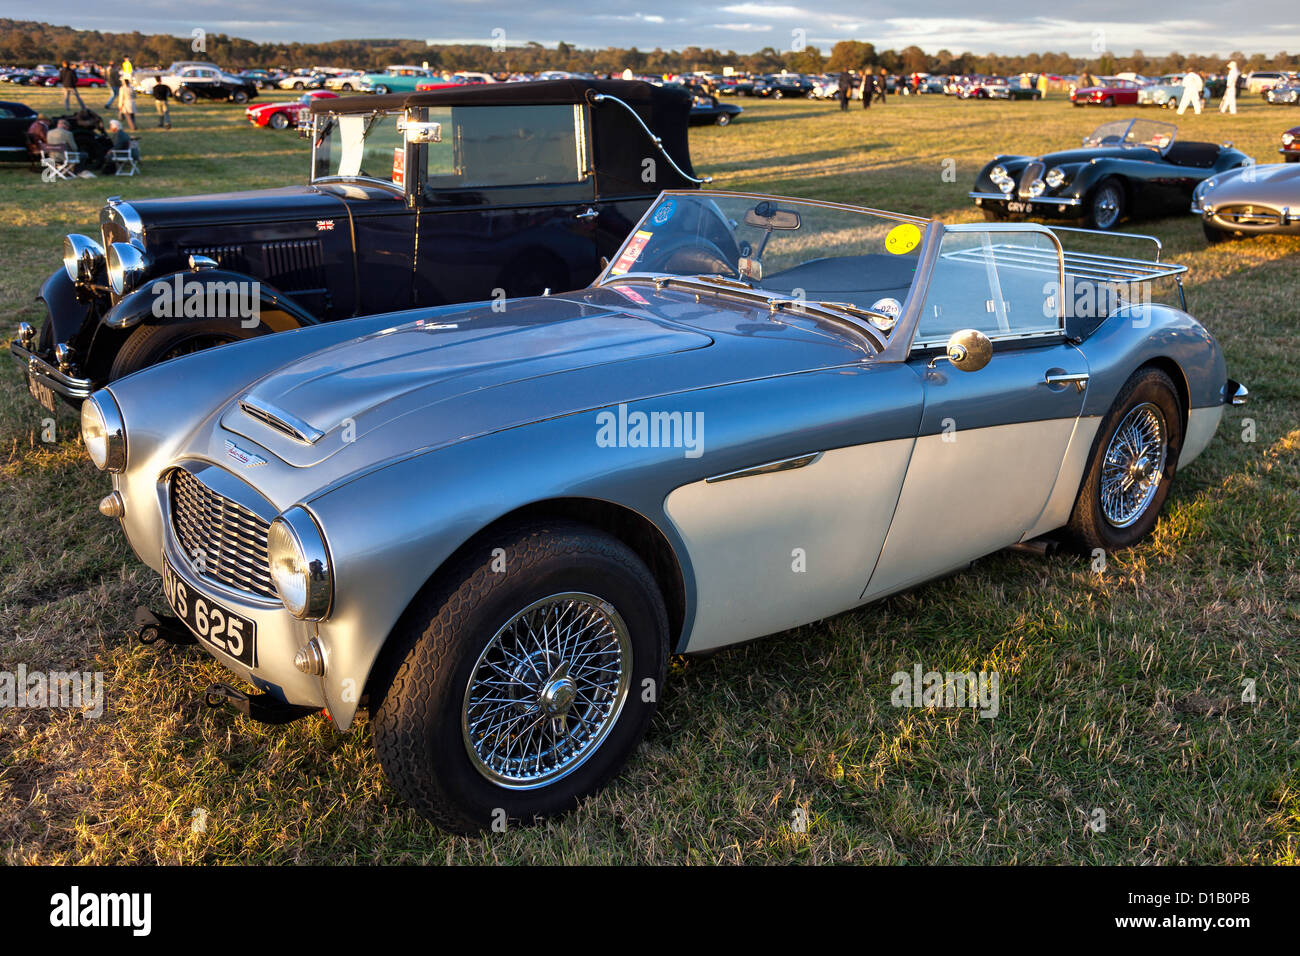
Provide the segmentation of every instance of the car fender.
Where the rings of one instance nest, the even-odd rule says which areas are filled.
[[[95,308],[93,300],[79,298],[76,285],[61,266],[48,277],[42,286],[37,298],[45,303],[52,334],[51,343],[61,343],[71,341],[84,331],[86,322],[94,316]]]
[[[201,289],[205,304],[216,296],[228,294],[231,283],[254,285],[248,291],[249,297],[256,294],[258,301],[258,319],[273,331],[277,332],[319,324],[319,320],[290,297],[272,286],[245,274],[222,269],[209,269],[200,271],[183,271],[150,279],[116,303],[102,319],[104,325],[117,330],[128,330],[142,324],[153,324],[176,316],[177,296],[184,302]],[[198,315],[191,318],[207,318],[212,316]]]

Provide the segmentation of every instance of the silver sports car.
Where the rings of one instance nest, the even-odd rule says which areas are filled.
[[[1194,192],[1191,211],[1201,217],[1206,238],[1212,243],[1231,238],[1268,233],[1300,235],[1300,165],[1287,162],[1264,165],[1252,165],[1214,175],[1201,183]]]
[[[559,295],[452,306],[324,325],[199,352],[128,376],[93,394],[82,410],[86,450],[114,484],[100,510],[118,519],[140,559],[158,572],[175,619],[144,617],[151,629],[190,634],[256,692],[216,684],[207,692],[252,716],[277,721],[325,708],[342,729],[366,705],[380,760],[397,791],[431,821],[461,831],[563,811],[613,778],[645,732],[660,696],[669,654],[717,649],[824,618],[933,578],[1011,544],[1055,533],[1084,550],[1126,548],[1152,530],[1175,475],[1212,440],[1225,406],[1246,400],[1211,333],[1178,307],[1153,301],[1157,285],[1174,292],[1185,268],[1148,256],[1077,251],[1086,234],[1029,223],[957,225],[846,205],[736,193],[664,192],[591,287]]]

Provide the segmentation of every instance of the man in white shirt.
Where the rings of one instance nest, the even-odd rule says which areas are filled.
[[[1195,70],[1189,70],[1183,79],[1182,85],[1183,89],[1181,101],[1177,110],[1177,115],[1182,115],[1188,105],[1193,105],[1195,114],[1199,115],[1202,110],[1202,100],[1203,80]]]
[[[1237,111],[1236,96],[1240,73],[1236,61],[1229,61],[1226,79],[1226,88],[1221,103],[1220,112],[1235,115]]]

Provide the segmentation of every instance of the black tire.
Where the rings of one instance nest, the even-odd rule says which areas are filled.
[[[665,674],[668,651],[668,622],[663,599],[648,568],[629,547],[602,532],[574,523],[558,521],[506,529],[438,578],[418,596],[394,630],[369,687],[373,739],[379,759],[392,786],[417,812],[442,828],[456,832],[477,832],[500,821],[526,822],[572,809],[582,797],[597,791],[618,773],[648,729]],[[502,628],[520,612],[546,596],[572,592],[592,594],[614,608],[625,624],[630,643],[630,683],[625,701],[603,739],[567,775],[530,789],[512,789],[490,779],[478,767],[463,729],[467,694],[480,658]],[[490,548],[504,548],[506,572],[493,572]],[[525,685],[513,678],[504,693]]]
[[[730,124],[731,120],[730,114],[723,112],[718,114],[715,120],[716,125],[721,126],[726,126]]]
[[[300,91],[304,89],[304,85],[302,81],[294,82],[293,87],[294,90]]]
[[[350,92],[354,89],[350,83],[345,83],[341,85],[341,91],[346,92]]]
[[[1094,188],[1087,201],[1087,211],[1086,218],[1089,228],[1107,230],[1114,228],[1123,219],[1126,209],[1126,200],[1124,188],[1119,180],[1112,177],[1104,180]]]
[[[1084,477],[1064,537],[1079,550],[1089,552],[1099,548],[1107,553],[1133,546],[1152,530],[1167,497],[1175,474],[1184,436],[1184,415],[1177,389],[1167,374],[1159,369],[1149,366],[1138,370],[1123,386],[1110,410],[1101,422]],[[1101,491],[1108,450],[1117,431],[1132,411],[1150,406],[1158,408],[1163,418],[1164,461],[1159,470],[1160,476],[1153,493],[1132,519],[1121,526],[1109,519],[1103,509]]]
[[[1101,106],[1108,108],[1112,108],[1116,106],[1116,102],[1113,96],[1108,96],[1103,100]]]
[[[374,87],[374,92],[377,94],[386,94],[390,92],[390,90],[388,86],[381,84]]]
[[[234,91],[231,98],[233,102],[240,105],[245,104],[249,101],[249,94],[244,90],[241,89]]]
[[[289,125],[289,119],[286,113],[281,111],[277,111],[268,119],[268,125],[275,130],[285,130]]]
[[[1202,225],[1204,234],[1207,241],[1211,244],[1218,244],[1236,238],[1232,233],[1223,231],[1213,226],[1210,223],[1202,221]]]
[[[177,95],[177,97],[181,103],[188,105],[193,104],[197,98],[196,94],[192,90],[186,89],[182,89]]]
[[[1289,163],[1293,163],[1300,162],[1300,155],[1286,155],[1284,158],[1285,162]]]
[[[220,345],[268,334],[270,330],[260,323],[254,328],[244,328],[237,319],[172,320],[154,324],[144,324],[135,328],[117,353],[110,370],[110,380],[114,381],[124,376],[170,359]]]

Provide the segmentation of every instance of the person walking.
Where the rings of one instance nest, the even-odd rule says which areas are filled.
[[[66,59],[61,65],[59,73],[59,80],[64,90],[64,110],[70,109],[71,96],[75,96],[80,107],[84,110],[85,104],[80,95],[77,85],[77,72]]]
[[[1240,74],[1237,63],[1233,60],[1229,62],[1226,79],[1226,85],[1220,107],[1220,112],[1236,115],[1237,111],[1236,95]]]
[[[152,93],[155,103],[155,107],[158,117],[158,127],[164,129],[171,129],[168,101],[171,94],[171,90],[166,83],[159,81],[153,85]]]
[[[837,89],[840,106],[841,111],[847,111],[849,106],[849,98],[851,94],[852,84],[850,73],[847,71],[842,71],[839,75],[837,83]]]
[[[883,104],[886,102],[887,85],[887,77],[885,69],[882,66],[879,71],[876,89],[876,93],[880,103]]]
[[[130,76],[124,70],[120,85],[118,101],[118,112],[121,119],[132,132],[137,130],[135,115],[135,91],[131,84]]]
[[[1183,93],[1176,114],[1182,116],[1188,105],[1193,105],[1196,116],[1202,113],[1202,94],[1204,83],[1199,73],[1194,70],[1189,70],[1183,79],[1182,87]]]
[[[875,96],[875,79],[870,70],[864,70],[862,81],[862,105],[863,109],[869,109]]]
[[[118,95],[121,76],[119,68],[115,61],[110,63],[106,79],[108,89],[110,96],[103,109],[111,109],[116,101]]]

